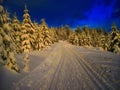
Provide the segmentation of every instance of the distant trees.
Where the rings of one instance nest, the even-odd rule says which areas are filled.
[[[57,28],[50,28],[49,31],[50,37],[51,35],[51,41],[53,45],[55,43],[53,42],[58,42],[58,37],[57,32]]]
[[[119,32],[115,24],[113,24],[111,29],[113,30],[110,33],[105,30],[104,30],[101,28],[91,28],[89,29],[88,27],[84,26],[82,28],[78,27],[77,26],[76,30],[72,30],[68,25],[60,27],[61,28],[57,28],[57,33],[56,33],[58,37],[59,40],[66,40],[72,44],[74,45],[81,46],[96,47],[101,48],[106,51],[110,51],[112,52],[119,53],[120,51],[120,30]]]
[[[86,27],[82,27],[82,29],[79,28],[81,27],[77,27],[77,29],[73,32],[72,33],[68,39],[68,41],[74,45],[85,46],[99,47],[102,48],[102,49],[107,51],[107,50],[112,52],[119,53],[120,53],[120,33],[117,28],[115,24],[113,24],[111,29],[113,30],[109,33],[104,30],[102,30],[102,28],[89,29]]]
[[[69,38],[70,38],[74,31],[71,29],[69,25],[64,25],[66,26],[62,26],[57,29],[57,33],[59,41],[60,40],[68,40],[69,42]]]

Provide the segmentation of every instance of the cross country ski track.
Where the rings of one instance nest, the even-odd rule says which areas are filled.
[[[51,52],[48,54],[47,52],[45,59],[31,71],[26,75],[19,80],[13,83],[15,84],[12,86],[12,90],[115,90],[113,86],[104,78],[98,73],[94,70],[86,59],[84,55],[83,54],[85,53],[82,53],[74,46],[66,42],[62,41],[58,43],[57,42],[54,48],[52,48]],[[39,57],[39,52],[38,55]]]

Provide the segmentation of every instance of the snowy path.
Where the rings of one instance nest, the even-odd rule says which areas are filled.
[[[51,53],[47,54],[46,55],[45,59],[35,68],[24,77],[16,82],[14,82],[14,87],[13,85],[12,90],[115,90],[114,85],[112,87],[112,84],[106,80],[103,76],[94,69],[89,62],[89,60],[87,60],[85,55],[95,52],[96,53],[98,53],[94,51],[86,50],[86,54],[85,52],[84,54],[85,50],[81,48],[81,53],[78,48],[78,47],[73,46],[66,42],[61,41],[54,46],[56,47],[52,47],[52,49]],[[88,55],[87,57],[89,58]]]

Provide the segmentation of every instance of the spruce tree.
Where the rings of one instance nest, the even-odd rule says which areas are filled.
[[[116,53],[120,53],[120,34],[118,30],[116,25],[113,23],[111,28],[112,30],[112,31],[109,35],[109,40],[110,44],[109,42],[109,46],[108,50],[113,52]]]
[[[79,34],[81,33],[81,30],[79,26],[78,26],[76,30],[74,31]]]
[[[81,39],[83,40],[81,41],[83,46],[91,46],[91,41],[92,43],[91,39],[92,41],[88,28],[84,26],[82,29],[81,37],[83,37]]]
[[[79,46],[79,40],[78,35],[75,34],[74,37],[74,41],[73,41],[76,46]]]
[[[34,50],[35,46],[34,44],[35,42],[35,37],[34,33],[35,31],[34,26],[30,18],[30,16],[28,12],[30,11],[28,10],[26,4],[25,7],[23,18],[22,26],[24,26],[26,28],[27,32],[29,35],[30,47],[30,51]]]
[[[22,50],[24,54],[24,59],[23,57],[24,63],[24,69],[22,69],[26,72],[30,71],[29,70],[29,53],[31,50],[33,44],[33,40],[34,40],[32,35],[33,31],[34,33],[33,26],[32,22],[28,13],[28,10],[25,4],[25,8],[23,17],[22,28],[21,26],[22,32],[21,38],[22,42]]]
[[[65,40],[69,40],[68,39],[71,33],[71,29],[72,30],[69,25],[66,25],[62,28],[64,28],[64,32]]]
[[[97,29],[95,28],[96,29],[92,29],[91,32],[92,46],[94,47],[98,47],[99,45],[99,34],[97,33]]]
[[[6,11],[4,11],[4,8],[0,13],[0,32],[1,40],[1,44],[4,44],[0,47],[2,47],[1,52],[1,56],[3,61],[2,62],[3,65],[5,65],[5,67],[11,70],[13,70],[17,72],[21,71],[20,70],[16,62],[16,60],[14,56],[14,49],[15,45],[13,41],[12,36],[13,30],[12,32],[13,28],[12,29],[11,24],[10,20],[11,20],[9,16],[9,14],[6,9]]]
[[[106,51],[108,50],[108,36],[107,36],[103,34],[101,37],[101,41],[102,45],[101,43],[103,49]]]
[[[0,65],[1,65],[5,62],[2,60],[2,58],[3,60],[2,55],[4,49],[3,45],[4,47],[3,43],[4,45],[3,41],[3,38],[4,32],[2,27],[3,23],[3,17],[2,19],[3,13],[3,7],[4,6],[0,5]],[[0,4],[2,1],[0,0]]]
[[[69,42],[73,44],[74,45],[79,46],[79,40],[78,35],[74,32],[71,34],[70,34],[69,38]]]
[[[107,33],[106,33],[101,29],[103,28],[101,28],[97,30],[98,36],[98,47],[100,47],[104,49],[106,51],[108,47],[107,38]]]
[[[29,71],[28,67],[29,69],[29,65],[28,61],[29,63],[29,59],[28,55],[30,51],[31,45],[30,44],[29,35],[27,31],[27,29],[24,25],[23,23],[22,26],[22,33],[21,37],[22,43],[22,47],[21,48],[24,54],[24,60],[23,58],[24,62],[24,70],[25,72]]]
[[[55,41],[56,43],[58,40],[57,33],[56,32],[56,28],[50,28],[49,30],[51,38],[51,41],[53,45]]]
[[[65,26],[61,26],[58,31],[59,39],[62,40],[67,40],[68,36],[67,34],[69,34],[68,29],[69,31],[69,26],[67,25]]]
[[[40,51],[41,50],[43,50],[45,46],[44,45],[44,34],[42,28],[41,30],[38,24],[39,23],[34,23],[34,24],[36,31],[36,49]]]
[[[58,42],[59,38],[58,40],[57,30],[59,29],[55,28],[53,30],[54,42]]]
[[[78,33],[79,45],[80,46],[84,45],[82,43],[82,37],[81,33]]]
[[[45,47],[46,47],[50,46],[52,42],[51,43],[51,38],[48,26],[46,22],[45,23],[45,19],[41,19],[41,23],[40,28],[42,32],[43,30],[44,40],[43,38],[44,42]]]
[[[2,27],[1,26],[0,24],[0,65],[3,65],[4,63],[3,59],[4,60],[2,57],[2,56],[4,49],[4,44],[3,39],[6,34],[4,32]],[[1,21],[1,20],[0,19],[0,21]]]
[[[21,34],[21,24],[16,15],[16,13],[13,18],[13,21],[12,26],[14,31],[14,35],[13,35],[16,47],[16,53],[21,53],[22,52],[21,49],[21,38],[20,40]]]

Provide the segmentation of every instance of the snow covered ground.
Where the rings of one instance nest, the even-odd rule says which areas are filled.
[[[19,75],[15,73],[7,70],[3,67],[0,67],[0,90],[119,90],[120,86],[120,55],[109,52],[102,51],[93,49],[94,48],[80,47],[74,46],[64,41],[60,41],[59,43],[56,43],[49,48],[41,52],[37,51],[30,53],[30,72],[25,74],[22,70]],[[23,68],[22,59],[23,55],[16,55],[17,60],[18,64],[19,62],[20,68]]]

